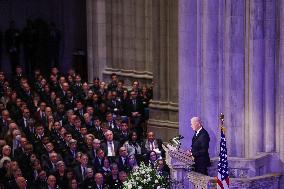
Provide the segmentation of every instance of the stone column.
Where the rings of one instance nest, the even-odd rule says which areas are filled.
[[[168,20],[170,21],[168,37],[170,40],[169,39],[168,56],[167,70],[168,78],[168,96],[169,94],[168,100],[170,104],[174,107],[178,107],[178,87],[177,83],[178,79],[178,54],[175,49],[178,49],[178,5],[179,4],[174,1],[169,1],[168,8]],[[170,116],[169,120],[173,120],[177,119],[177,114],[174,115],[170,114]]]
[[[91,82],[93,81],[94,73],[94,63],[95,65],[94,56],[94,49],[93,45],[95,42],[94,34],[95,30],[94,25],[94,13],[94,1],[92,0],[87,0],[86,3],[86,14],[87,26],[87,59],[88,77],[88,81]]]
[[[102,71],[104,70],[106,63],[106,4],[105,0],[87,0],[87,4],[86,2],[87,8],[87,33],[88,39],[87,43],[88,59],[88,78],[89,82],[92,82],[94,76],[102,78]]]
[[[280,1],[279,12],[279,17],[278,21],[280,22],[279,27],[280,32],[279,33],[279,63],[277,66],[278,85],[277,96],[277,124],[278,127],[276,128],[277,134],[277,150],[278,148],[280,154],[280,158],[283,163],[284,159],[284,26],[283,22],[282,25],[280,21],[284,19],[284,1],[282,0]],[[284,170],[283,166],[281,170]]]
[[[135,60],[135,45],[134,41],[135,34],[134,36],[135,26],[135,21],[134,23],[135,18],[133,14],[134,10],[134,1],[126,0],[128,1],[124,1],[123,6],[123,13],[124,17],[123,22],[123,26],[124,30],[123,35],[123,55],[124,65],[121,67],[125,70],[130,69],[128,70],[133,70],[133,63]]]
[[[144,71],[145,69],[145,59],[146,61],[145,54],[145,42],[146,44],[145,35],[145,1],[135,1],[135,9],[134,7],[135,13],[135,64],[135,68],[134,70]]]
[[[277,152],[279,152],[279,154],[281,162],[284,162],[284,26],[283,22],[284,16],[284,1],[280,0],[279,3],[278,10],[279,16],[277,20],[279,29],[278,44],[279,49],[278,58],[279,63],[277,65],[277,90],[276,92],[277,96],[276,100],[277,108],[276,114],[277,118],[276,123],[276,136]],[[284,187],[284,180],[283,177],[280,181],[280,185]],[[282,174],[284,171],[284,167],[282,163]]]
[[[197,91],[192,89],[197,89],[197,74],[196,70],[198,59],[197,49],[199,47],[197,35],[199,34],[200,30],[198,23],[199,14],[199,10],[197,6],[197,3],[202,1],[190,0],[179,0],[178,8],[179,16],[179,21],[178,30],[179,36],[178,40],[179,50],[178,54],[179,58],[179,103],[179,133],[185,137],[182,144],[184,148],[189,148],[191,145],[191,140],[190,140],[193,135],[193,131],[190,127],[190,117],[195,116],[197,111],[197,105],[195,104],[190,106],[189,104],[192,102],[197,101]]]
[[[226,135],[227,139],[228,154],[231,156],[236,156],[240,157],[244,155],[244,143],[245,139],[244,134],[244,130],[245,126],[244,121],[245,116],[244,112],[245,100],[245,67],[244,63],[245,53],[245,7],[245,0],[236,1],[234,0],[226,1],[225,11],[224,40],[224,70],[220,71],[223,76],[222,80],[224,84],[219,86],[224,89],[224,104],[225,126],[227,129]]]
[[[249,2],[249,16],[247,24],[249,28],[248,48],[246,52],[248,56],[248,62],[245,63],[248,65],[248,83],[246,87],[248,96],[248,104],[247,108],[249,109],[248,120],[249,125],[248,130],[249,135],[247,139],[248,144],[247,153],[248,157],[255,157],[256,153],[264,150],[263,145],[263,136],[264,138],[263,129],[264,129],[263,120],[264,115],[263,110],[263,95],[264,90],[263,85],[264,67],[265,53],[264,49],[265,45],[264,40],[264,29],[263,31],[264,23],[264,2],[262,1],[254,0]]]
[[[177,30],[178,26],[177,17],[178,1],[165,0],[163,1],[152,1],[152,22],[152,29],[153,49],[152,53],[153,57],[153,61],[154,89],[154,97],[150,107],[150,118],[148,124],[148,129],[155,131],[156,135],[166,141],[177,134],[178,126],[177,120],[178,122],[177,87],[178,76],[177,63],[178,65],[177,48]]]
[[[153,3],[152,5],[152,0],[145,0],[145,42],[146,40],[145,47],[145,59],[146,57],[145,64],[145,70],[149,72],[152,72],[153,68],[153,61],[152,57],[153,55],[152,53],[153,49],[152,26],[152,17],[153,19],[152,13],[152,9]]]
[[[219,14],[223,15],[222,9],[223,3],[209,0],[205,0],[203,6],[203,12],[202,41],[203,45],[202,52],[202,85],[202,89],[200,95],[202,96],[201,105],[201,116],[203,120],[204,126],[211,135],[210,138],[211,146],[210,150],[210,154],[215,155],[218,149],[218,145],[215,144],[219,137],[217,136],[219,123],[218,116],[220,111],[219,108],[219,87],[221,87],[219,84],[219,71],[218,73],[219,64],[222,64],[222,58],[219,57],[219,49],[220,41],[222,44],[222,39],[219,35],[221,31],[218,26],[221,24],[221,19],[219,22]]]
[[[264,130],[265,134],[264,136],[265,140],[264,145],[265,143],[264,150],[266,152],[271,152],[275,151],[276,140],[275,133],[275,123],[276,125],[275,117],[276,119],[275,112],[275,107],[276,109],[275,102],[275,81],[276,52],[276,0],[270,1],[265,1],[265,10],[264,17],[265,15],[264,25],[265,39],[264,43],[265,47],[265,68],[264,95]]]

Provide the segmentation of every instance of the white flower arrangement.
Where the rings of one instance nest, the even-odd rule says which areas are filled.
[[[168,189],[169,187],[169,179],[159,175],[155,169],[151,168],[151,166],[147,166],[142,162],[140,166],[135,170],[132,171],[129,175],[127,181],[124,182],[124,184],[123,189]]]

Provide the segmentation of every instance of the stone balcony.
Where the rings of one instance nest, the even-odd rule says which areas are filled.
[[[279,158],[277,153],[260,153],[254,158],[249,159],[245,158],[229,157],[228,159],[229,163],[230,181],[230,189],[280,189],[279,181],[281,169]],[[212,165],[208,170],[209,176],[203,175],[195,172],[191,170],[192,161],[182,150],[178,150],[173,148],[166,148],[166,160],[171,170],[172,188],[183,189],[212,189],[217,188],[216,181],[218,158],[212,158],[211,161]]]

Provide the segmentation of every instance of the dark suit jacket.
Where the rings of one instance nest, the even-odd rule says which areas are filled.
[[[127,163],[128,161],[126,157],[125,162],[123,165],[122,157],[120,156],[119,156],[117,162],[118,167],[119,171],[127,171],[128,168]]]
[[[28,127],[28,122],[27,124],[28,120],[26,120],[26,124],[25,126],[24,119],[23,117],[21,118],[17,121],[18,126],[22,129],[23,132],[25,128]]]
[[[118,140],[122,146],[129,138],[129,133],[127,130],[126,134],[123,134],[120,130],[120,133],[118,135]]]
[[[154,142],[155,148],[158,148],[161,152],[161,156],[164,157],[165,157],[165,152],[162,146],[162,140],[160,139],[155,139]],[[146,153],[149,154],[152,150],[149,142],[147,138],[142,145],[142,153]]]
[[[101,164],[98,157],[95,157],[94,161],[93,159],[94,170],[97,172],[102,172],[102,170],[104,159],[101,160]]]
[[[76,110],[75,113],[81,120],[83,123],[84,119],[84,114],[87,112],[83,109],[81,110]],[[81,112],[82,110],[82,115],[80,114]]]
[[[114,99],[116,100],[108,100],[107,103],[108,111],[109,111],[117,115],[120,115],[122,112],[122,104],[120,100]]]
[[[76,159],[74,158],[72,153],[70,149],[68,148],[69,149],[65,151],[64,156],[64,162],[65,162],[67,166],[72,167],[74,167],[76,163]],[[77,153],[77,150],[74,152]]]
[[[139,112],[142,116],[143,114],[143,110],[144,108],[142,102],[139,98],[136,98],[136,104],[135,106],[132,99],[129,99],[126,103],[127,116],[128,115],[130,117],[132,116],[132,112]]]
[[[192,139],[192,147],[191,151],[194,158],[195,164],[196,167],[201,166],[206,166],[206,167],[210,165],[210,160],[208,151],[209,147],[210,138],[208,133],[203,127],[198,134],[197,137],[195,134],[194,137]]]
[[[6,134],[8,130],[8,123],[4,123],[3,119],[1,117],[0,122],[0,138],[3,139]]]
[[[113,140],[114,148],[114,150],[117,157],[119,153],[119,151],[118,153],[120,145],[118,141]],[[106,156],[108,155],[108,150],[106,141],[105,143],[104,141],[101,145],[101,146],[104,151]]]
[[[83,177],[82,174],[81,165],[80,164],[74,168],[74,172],[78,182],[80,185],[83,181]]]

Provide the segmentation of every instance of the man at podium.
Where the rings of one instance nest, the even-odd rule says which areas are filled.
[[[195,164],[194,163],[194,167],[195,171],[203,174],[208,175],[207,168],[209,165],[210,167],[210,160],[208,151],[209,147],[210,138],[208,132],[203,128],[201,120],[199,117],[195,117],[191,118],[191,128],[195,131],[194,135],[192,139],[191,151],[191,155],[193,156]]]

